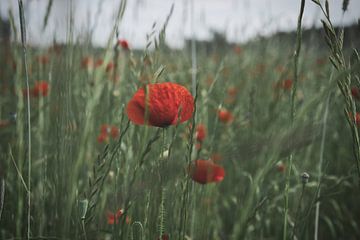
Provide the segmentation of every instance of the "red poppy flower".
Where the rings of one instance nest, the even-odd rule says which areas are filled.
[[[231,112],[223,108],[218,110],[218,117],[221,122],[226,123],[230,123],[232,122],[234,118]]]
[[[162,237],[157,239],[159,240],[169,240],[170,239],[168,234],[165,234],[165,233],[160,236]]]
[[[49,95],[48,94],[49,88],[49,84],[45,81],[38,81],[40,82],[36,82],[32,90],[32,93],[34,97],[45,96]]]
[[[359,127],[360,127],[360,113],[358,112],[356,112],[355,117],[353,117],[353,115],[350,111],[349,116],[351,118],[353,118],[353,121],[354,119],[356,125]]]
[[[119,222],[119,218],[123,216],[124,213],[122,209],[119,209],[116,213],[108,212],[107,215],[107,222],[109,225],[118,224]],[[131,220],[127,215],[126,218],[125,222],[128,224],[130,224]]]
[[[81,61],[81,67],[87,69],[93,66],[93,61],[92,57],[84,57]]]
[[[115,126],[112,126],[110,129],[110,134],[113,139],[117,138],[119,136],[120,132],[119,128]]]
[[[360,126],[360,114],[358,111],[355,116],[355,122],[358,127]]]
[[[39,64],[44,65],[48,64],[49,62],[49,57],[46,55],[39,55],[41,56],[37,56],[36,59]]]
[[[280,83],[280,87],[285,90],[290,90],[292,86],[293,82],[291,79],[287,79],[285,80],[284,80]]]
[[[242,51],[242,48],[241,47],[237,45],[238,46],[234,46],[233,51],[238,55],[240,55]]]
[[[3,128],[4,128],[10,125],[12,123],[8,120],[0,120],[0,129]]]
[[[111,62],[109,62],[106,67],[106,72],[109,72],[114,68],[114,64]]]
[[[110,142],[109,141],[109,139],[107,135],[108,134],[100,133],[97,138],[98,143]]]
[[[125,50],[129,50],[129,45],[127,41],[128,40],[121,39],[118,41],[118,45],[119,45]]]
[[[103,65],[104,62],[103,59],[97,59],[95,63],[95,67],[101,67],[99,66]]]
[[[224,168],[210,161],[206,160],[197,160],[192,164],[190,165],[189,170],[190,177],[196,182],[203,184],[214,182],[219,182],[223,180],[225,175],[225,171]]]
[[[197,141],[201,142],[205,139],[207,134],[206,129],[206,128],[203,124],[200,124],[196,127],[196,131],[195,136]]]
[[[107,124],[102,124],[100,127],[100,133],[97,138],[97,141],[100,143],[107,142],[107,143],[109,142],[109,138],[110,136],[114,139],[118,137],[120,133],[120,131],[118,127],[109,125]]]
[[[352,87],[351,90],[351,94],[353,97],[354,98],[357,100],[360,100],[360,91],[358,87]]]
[[[227,89],[228,96],[232,97],[236,97],[237,93],[238,93],[238,89],[236,87],[232,86]]]
[[[179,122],[180,123],[184,122],[191,118],[194,108],[194,99],[188,90],[184,87],[178,84],[168,82],[164,83],[146,84],[147,95],[145,92],[145,87],[140,88],[134,95],[127,105],[127,115],[132,122],[139,125],[145,124],[145,119],[148,125],[159,127],[166,127],[170,125],[175,125]],[[178,122],[179,110],[180,112],[180,118]],[[145,111],[149,115],[145,117]],[[146,104],[144,103],[146,98]]]
[[[286,169],[286,167],[284,163],[280,162],[276,165],[276,167],[277,171],[281,173],[284,173]]]
[[[110,126],[107,124],[102,124],[100,127],[100,132],[103,134],[108,134],[110,129]]]

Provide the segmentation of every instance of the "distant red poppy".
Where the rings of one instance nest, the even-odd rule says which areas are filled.
[[[351,88],[351,94],[353,97],[354,98],[357,100],[360,100],[360,90],[359,88],[354,86],[354,87]]]
[[[236,97],[237,93],[238,93],[238,89],[234,86],[232,86],[228,88],[227,91],[228,96],[232,97]]]
[[[353,119],[354,122],[355,120],[355,124],[359,127],[360,127],[360,113],[358,112],[357,111],[354,118],[353,115],[350,111],[349,116],[349,117]]]
[[[184,87],[178,84],[168,82],[160,83],[148,84],[137,91],[127,105],[127,109],[126,109],[128,117],[134,124],[143,125],[146,119],[148,125],[159,127],[166,127],[170,125],[175,125],[179,122],[180,123],[184,122],[191,118],[194,108],[194,100],[190,92]],[[180,120],[178,121],[179,110],[180,112]],[[146,87],[147,94],[144,92]],[[144,115],[148,113],[148,117]]]
[[[114,64],[111,62],[109,62],[106,67],[106,72],[109,72],[114,68]]]
[[[86,57],[84,57],[81,61],[81,67],[87,69],[93,66],[93,58],[88,56]]]
[[[239,45],[235,45],[237,46],[234,46],[233,51],[238,55],[240,55],[242,51],[242,49]]]
[[[97,140],[99,143],[103,143],[104,142],[108,143],[110,139],[110,135],[113,139],[115,139],[119,136],[120,132],[119,128],[115,126],[113,126],[106,124],[102,124],[100,127],[100,133],[97,138]]]
[[[320,66],[324,65],[325,63],[326,65],[327,59],[325,58],[319,58],[317,59],[316,60],[316,64]]]
[[[32,94],[34,97],[47,96],[49,91],[49,84],[45,81],[37,81],[32,89]]]
[[[101,59],[97,59],[95,63],[95,67],[99,67],[103,65],[104,62],[103,59],[99,58]]]
[[[232,122],[234,118],[231,112],[223,108],[221,109],[219,109],[217,113],[218,115],[219,120],[224,123],[230,123]]]
[[[37,56],[36,59],[39,64],[44,65],[48,64],[49,62],[49,57],[46,55],[39,55],[41,56]]]
[[[160,236],[162,237],[157,239],[159,240],[169,240],[170,239],[168,234],[165,233]]]
[[[196,131],[195,136],[197,141],[199,142],[203,142],[203,141],[206,137],[207,134],[205,125],[201,124],[200,124],[196,127]]]
[[[97,138],[98,143],[100,143],[109,142],[109,138],[107,134],[101,133],[100,133]]]
[[[276,168],[278,172],[283,173],[285,172],[286,168],[285,164],[281,162],[280,162],[276,164]]]
[[[119,40],[118,41],[118,45],[119,45],[125,50],[129,50],[129,45],[127,41],[128,40],[121,39]]]
[[[279,87],[285,90],[290,90],[292,86],[293,82],[291,79],[286,79],[282,81],[281,80]]]
[[[120,132],[119,128],[115,126],[111,126],[110,130],[110,134],[113,139],[117,138],[118,136],[119,138]]]
[[[225,172],[224,168],[210,161],[206,160],[196,160],[190,165],[189,170],[190,177],[196,182],[203,184],[215,182],[219,182],[223,180],[225,176]]]
[[[107,223],[110,224],[108,225],[119,224],[119,218],[122,217],[124,213],[122,209],[119,209],[116,213],[108,212],[107,215]],[[126,215],[126,220],[125,220],[128,225],[131,221],[129,217],[127,216]]]
[[[1,120],[0,118],[0,129],[3,128],[4,128],[10,125],[11,123],[11,121],[9,120]]]

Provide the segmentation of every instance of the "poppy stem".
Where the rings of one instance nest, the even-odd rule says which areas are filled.
[[[25,71],[26,82],[27,100],[26,98],[27,104],[27,133],[28,137],[27,142],[27,147],[28,169],[28,179],[27,185],[28,189],[27,194],[27,201],[28,199],[27,205],[28,209],[27,216],[27,239],[31,239],[31,169],[32,165],[31,154],[31,122],[30,101],[30,97],[29,78],[27,62],[27,58],[26,37],[26,31],[24,11],[23,4],[23,0],[18,0],[19,12],[20,24],[21,34],[21,38],[23,53],[23,59]]]
[[[297,32],[296,45],[294,55],[294,82],[292,90],[291,98],[290,121],[292,127],[294,121],[295,115],[295,99],[297,87],[298,77],[298,66],[300,50],[301,50],[302,31],[301,27],[302,23],[302,19],[305,6],[305,0],[301,0],[300,10],[298,18],[297,28]],[[286,177],[285,189],[284,202],[284,211],[283,234],[283,240],[287,239],[288,214],[289,204],[289,196],[290,180],[292,168],[293,160],[293,154],[291,153],[288,159],[288,169]]]

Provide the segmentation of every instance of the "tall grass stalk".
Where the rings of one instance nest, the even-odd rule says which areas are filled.
[[[351,79],[351,72],[348,72],[349,68],[345,60],[343,49],[344,37],[344,28],[341,28],[339,32],[337,33],[334,27],[330,18],[330,9],[329,5],[328,0],[325,1],[325,9],[319,0],[311,0],[317,5],[318,5],[326,18],[326,20],[322,20],[323,28],[325,31],[326,38],[325,39],[328,46],[331,52],[331,54],[329,58],[332,64],[339,73],[346,73],[343,78],[340,78],[337,82],[339,88],[344,98],[345,102],[345,110],[344,108],[345,116],[351,129],[353,144],[353,151],[357,174],[358,175],[357,184],[360,189],[360,140],[356,118],[356,105],[350,91]],[[358,64],[360,61],[360,57],[357,50],[353,50],[356,57],[354,65]],[[348,1],[344,1],[343,7],[343,11],[347,10]]]
[[[27,151],[28,169],[28,173],[27,186],[28,190],[27,195],[27,200],[28,198],[27,205],[28,209],[27,216],[27,239],[31,239],[31,169],[32,165],[31,154],[31,121],[30,98],[30,94],[29,79],[27,61],[26,35],[26,28],[25,24],[26,24],[24,13],[23,3],[22,0],[18,0],[20,22],[21,34],[21,39],[23,54],[23,60],[25,71],[25,76],[27,97],[26,101],[27,101],[27,137]]]
[[[320,155],[318,169],[318,180],[319,188],[317,194],[317,199],[319,199],[321,190],[320,184],[322,175],[322,167],[324,159],[325,139],[326,137],[327,125],[328,111],[331,93],[330,95],[329,93],[326,103],[324,115],[323,120],[323,126],[321,140],[320,151]],[[314,239],[317,240],[318,238],[319,219],[320,207],[320,201],[317,201],[316,205],[315,214],[315,222]]]
[[[195,13],[194,4],[194,0],[191,0],[190,11],[191,16],[190,16],[192,37],[191,42],[191,55],[192,69],[191,74],[192,72],[192,92],[194,96],[196,93],[196,85],[197,67],[197,60],[196,47],[195,30],[194,17]]]
[[[305,4],[305,0],[301,0],[300,11],[298,18],[297,29],[296,48],[294,54],[294,78],[292,91],[291,96],[291,106],[290,113],[291,125],[292,127],[295,117],[295,101],[298,79],[298,70],[299,56],[301,48],[302,32],[301,25],[302,27],[302,20]],[[287,239],[288,212],[289,206],[289,194],[290,182],[291,172],[293,161],[293,154],[290,154],[288,161],[288,168],[286,178],[284,202],[284,211],[283,234],[283,240]]]

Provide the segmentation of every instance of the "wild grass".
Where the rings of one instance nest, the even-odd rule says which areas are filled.
[[[301,40],[301,10],[296,38],[280,42],[276,37],[266,39],[258,38],[240,46],[242,51],[236,51],[228,45],[218,46],[212,51],[194,41],[183,50],[170,50],[165,44],[165,30],[172,13],[173,6],[159,34],[155,30],[155,24],[149,31],[145,50],[124,50],[116,43],[119,38],[118,26],[126,9],[126,1],[121,1],[114,26],[105,49],[92,47],[90,38],[83,42],[72,37],[73,16],[68,15],[69,35],[67,44],[54,44],[49,48],[37,48],[11,41],[9,49],[0,48],[4,58],[0,59],[0,121],[10,119],[9,113],[16,113],[16,119],[0,129],[0,239],[167,239],[256,239],[360,239],[359,174],[359,149],[358,124],[355,118],[359,102],[351,93],[351,87],[359,86],[360,61],[358,51],[343,45],[343,31],[337,31],[331,22],[327,2],[325,7],[315,1],[324,13],[324,34],[329,50]],[[192,91],[195,98],[195,113],[190,121],[163,129],[155,127],[135,125],[128,120],[125,109],[134,92],[146,82],[177,82]],[[226,174],[222,182],[202,185],[195,182],[189,177],[188,166],[194,159],[211,159],[225,168]],[[35,83],[42,80],[49,82],[50,90],[46,96],[35,97],[28,93]],[[98,139],[103,124],[119,127],[119,134],[113,137],[109,134],[103,142]],[[205,124],[208,134],[200,146],[194,136],[197,124]],[[233,114],[235,120],[226,124],[217,117],[219,108],[225,108]],[[25,36],[25,30],[15,28],[22,20],[11,18],[13,35]],[[54,9],[50,0],[43,27]],[[99,62],[98,66],[83,64],[85,58]],[[108,222],[120,209],[122,213],[118,221]],[[290,87],[283,84],[286,79],[293,81]],[[107,64],[113,61],[113,68],[107,71]],[[47,61],[39,61],[43,55]]]

